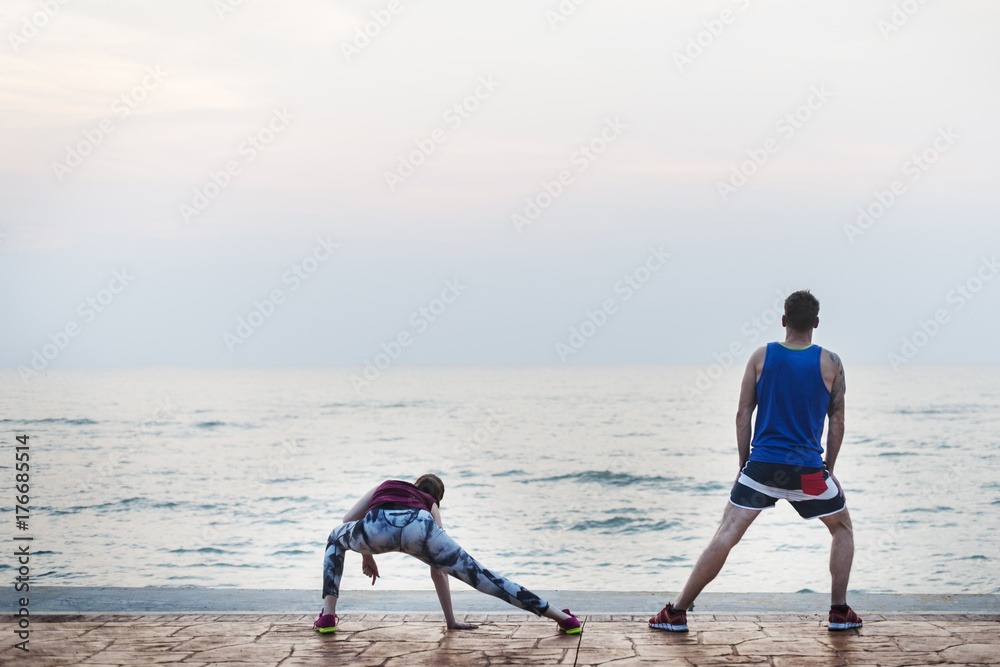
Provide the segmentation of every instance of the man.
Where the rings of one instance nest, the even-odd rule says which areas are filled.
[[[846,594],[854,550],[853,531],[842,488],[833,473],[843,439],[846,385],[843,366],[837,354],[812,344],[812,331],[819,325],[819,301],[806,289],[787,296],[782,321],[787,333],[784,343],[773,342],[756,350],[749,359],[742,382],[736,422],[740,470],[717,533],[699,559],[675,604],[669,604],[648,622],[651,628],[687,633],[686,613],[700,592],[718,575],[729,553],[763,509],[773,507],[778,499],[787,499],[803,519],[819,518],[832,533],[830,564],[832,591],[828,628],[832,631],[861,627],[862,621],[846,603]],[[825,462],[821,442],[825,419],[829,420]],[[751,443],[751,417],[756,407],[757,414]]]

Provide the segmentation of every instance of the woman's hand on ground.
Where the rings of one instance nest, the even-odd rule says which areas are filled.
[[[449,629],[462,630],[477,629],[479,625],[468,623],[455,621],[447,624]]]
[[[367,555],[363,555],[362,568],[363,574],[368,577],[371,577],[373,587],[376,580],[380,575],[373,556],[365,554]]]

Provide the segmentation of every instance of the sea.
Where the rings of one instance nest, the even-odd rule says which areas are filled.
[[[358,497],[387,478],[412,480],[424,473],[437,473],[447,485],[441,514],[447,532],[485,566],[533,590],[678,590],[715,530],[738,471],[735,420],[741,369],[650,365],[573,367],[391,367],[366,380],[358,368],[87,368],[50,370],[25,382],[14,369],[1,371],[0,487],[6,488],[0,514],[8,539],[30,536],[32,583],[53,586],[130,586],[320,589],[322,556],[327,537]],[[856,551],[850,589],[858,592],[1000,594],[1000,374],[997,367],[848,367],[846,436],[836,467],[855,526]],[[830,534],[819,520],[803,521],[786,502],[761,514],[708,590],[720,592],[827,592]],[[395,553],[378,556],[381,589],[431,589],[427,566],[411,557]],[[17,435],[28,437],[27,519],[15,512]],[[348,555],[344,591],[370,587],[356,555]],[[0,577],[13,581],[18,566],[9,547],[0,558]]]

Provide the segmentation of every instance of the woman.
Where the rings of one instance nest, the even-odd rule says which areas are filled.
[[[482,592],[492,595],[512,605],[557,621],[561,632],[576,634],[581,633],[581,623],[568,610],[558,611],[526,589],[484,568],[447,535],[443,529],[439,507],[444,494],[444,484],[436,475],[426,474],[413,483],[396,480],[386,481],[365,494],[344,517],[344,524],[335,529],[329,537],[323,565],[323,586],[324,606],[314,626],[321,633],[336,632],[338,619],[335,612],[346,551],[350,550],[363,554],[362,572],[374,582],[380,573],[372,555],[399,550],[415,557],[431,566],[431,576],[449,629],[476,629],[476,625],[457,621],[453,612],[448,578],[449,574]]]

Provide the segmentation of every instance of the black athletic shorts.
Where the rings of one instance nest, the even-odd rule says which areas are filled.
[[[817,518],[837,513],[845,508],[845,501],[825,466],[818,468],[752,461],[748,461],[731,491],[730,502],[735,506],[747,509],[758,510],[774,507],[778,499],[786,499],[804,519]]]

